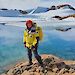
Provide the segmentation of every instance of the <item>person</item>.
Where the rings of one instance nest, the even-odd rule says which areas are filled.
[[[26,29],[24,30],[24,34],[23,41],[24,45],[27,49],[29,61],[28,67],[29,66],[33,64],[32,61],[32,52],[33,52],[35,57],[40,65],[41,66],[43,66],[43,63],[40,55],[39,55],[37,50],[38,48],[39,41],[42,40],[43,36],[42,28],[36,25],[38,24],[35,23],[31,20],[27,20],[26,23]]]

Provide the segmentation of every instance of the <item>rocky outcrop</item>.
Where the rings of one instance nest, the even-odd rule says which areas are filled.
[[[56,28],[56,30],[60,31],[65,32],[72,29],[73,28],[66,28],[60,27],[62,28]]]
[[[3,75],[75,75],[75,61],[73,61],[74,63],[69,62],[67,65],[67,61],[65,61],[62,59],[60,59],[52,55],[42,55],[42,60],[44,65],[43,66],[43,67],[40,66],[36,60],[35,59],[33,65],[29,66],[27,66],[27,63],[21,63],[12,68],[5,74],[0,74]]]
[[[49,10],[56,10],[58,8],[54,5],[50,7]]]
[[[71,17],[75,18],[75,14],[71,15],[65,16],[64,17],[58,16],[54,16],[51,18],[56,18],[60,20],[66,19],[70,17]]]
[[[3,9],[0,9],[1,10],[9,10],[5,8],[1,8]]]
[[[59,9],[64,7],[65,8],[66,7],[70,9],[75,10],[75,8],[68,4],[64,4],[62,5],[58,5],[57,8]]]
[[[68,4],[62,4],[64,5],[60,5],[56,6],[54,5],[49,8],[49,10],[55,10],[63,8],[67,8],[66,7],[70,9],[75,10],[75,8]]]
[[[23,14],[28,14],[26,11],[20,10],[18,11]]]

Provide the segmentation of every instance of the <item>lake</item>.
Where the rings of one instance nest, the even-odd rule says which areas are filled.
[[[43,31],[44,35],[43,39],[39,44],[38,50],[39,54],[52,54],[64,59],[71,60],[75,60],[75,28],[73,28],[70,30],[65,32],[59,31],[54,28],[55,29],[50,29],[49,27],[47,28],[46,26],[46,30],[44,27]],[[19,60],[25,58],[23,59],[28,60],[27,57],[27,51],[25,47],[24,49],[23,40],[22,42],[23,38],[23,34],[24,28],[20,27],[14,26],[0,25],[0,72],[1,72],[3,71],[3,67],[13,63]]]

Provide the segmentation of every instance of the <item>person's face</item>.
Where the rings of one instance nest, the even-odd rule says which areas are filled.
[[[27,25],[28,28],[31,28],[32,26],[31,22],[30,24],[29,22]]]

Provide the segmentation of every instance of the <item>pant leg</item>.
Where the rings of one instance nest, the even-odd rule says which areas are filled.
[[[29,63],[32,63],[32,53],[31,49],[27,48],[28,52],[28,55]]]
[[[42,64],[43,66],[43,63],[40,55],[38,54],[37,49],[37,44],[35,47],[35,50],[33,50],[34,55],[37,60],[41,66]]]

